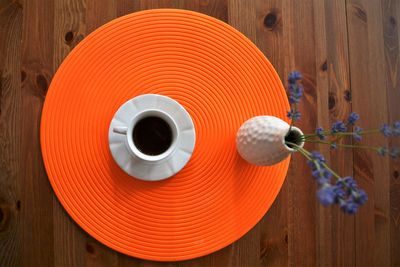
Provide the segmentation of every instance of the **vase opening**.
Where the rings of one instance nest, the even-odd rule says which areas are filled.
[[[304,143],[304,136],[302,132],[299,128],[292,126],[290,130],[286,135],[284,140],[285,142],[286,147],[290,150],[296,150],[296,146],[301,147],[303,147]],[[286,144],[288,143],[293,143],[291,144]]]

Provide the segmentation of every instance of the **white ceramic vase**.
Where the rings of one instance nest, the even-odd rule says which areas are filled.
[[[296,151],[296,150],[285,144],[285,137],[286,140],[295,142],[298,146],[302,147],[305,143],[297,138],[303,134],[299,128],[292,126],[291,129],[289,124],[279,118],[272,116],[257,116],[248,120],[242,124],[237,133],[236,142],[237,150],[241,157],[251,164],[260,165],[273,165],[283,160],[288,157],[288,155]],[[290,128],[290,134],[288,132]]]

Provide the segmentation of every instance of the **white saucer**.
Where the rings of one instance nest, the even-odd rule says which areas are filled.
[[[165,179],[174,175],[180,171],[187,163],[192,155],[195,143],[195,130],[193,122],[188,112],[177,101],[165,96],[153,94],[146,94],[131,99],[123,104],[116,112],[110,124],[109,131],[109,145],[112,156],[118,165],[128,174],[139,179],[149,181],[156,181]],[[153,156],[146,155],[138,151],[133,144],[131,134],[137,117],[148,112],[152,114],[157,113],[169,119],[171,123],[175,127],[175,137],[174,141],[169,149],[161,155]],[[124,129],[125,133],[121,133],[119,129]]]

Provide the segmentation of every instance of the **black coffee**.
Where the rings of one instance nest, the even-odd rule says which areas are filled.
[[[172,131],[168,123],[164,120],[158,117],[152,116],[144,118],[137,122],[133,130],[133,141],[138,150],[145,154],[153,156],[161,154],[167,150],[171,145],[173,136]]]

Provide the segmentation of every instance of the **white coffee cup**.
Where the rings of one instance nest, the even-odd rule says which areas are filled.
[[[189,114],[181,104],[170,98],[162,95],[150,94],[146,94],[138,96],[127,101],[119,107],[110,123],[109,130],[109,146],[112,157],[121,169],[131,176],[146,181],[156,181],[168,178],[179,172],[188,162],[193,152],[195,144],[195,130],[193,122]],[[143,143],[136,143],[141,141],[135,139],[135,131],[141,127],[137,126],[146,119],[153,117],[161,120],[158,125],[162,124],[169,128],[168,134],[170,134],[170,143],[163,142],[164,147],[159,149],[160,153],[147,153],[143,148]],[[154,143],[146,141],[151,140],[161,141],[158,139],[144,139],[146,135],[140,140],[145,140],[149,145]],[[145,130],[151,132],[151,127]]]
[[[147,161],[156,162],[161,160],[169,156],[173,153],[176,148],[178,136],[179,136],[178,127],[175,122],[173,118],[163,111],[155,109],[150,109],[139,112],[135,115],[127,126],[116,126],[112,129],[114,133],[122,134],[126,136],[126,145],[128,150],[132,156]],[[133,132],[138,122],[145,118],[149,118],[154,117],[162,119],[163,121],[167,123],[172,133],[172,138],[171,143],[168,149],[160,154],[156,155],[149,155],[142,152],[138,147],[138,146],[133,139]]]

